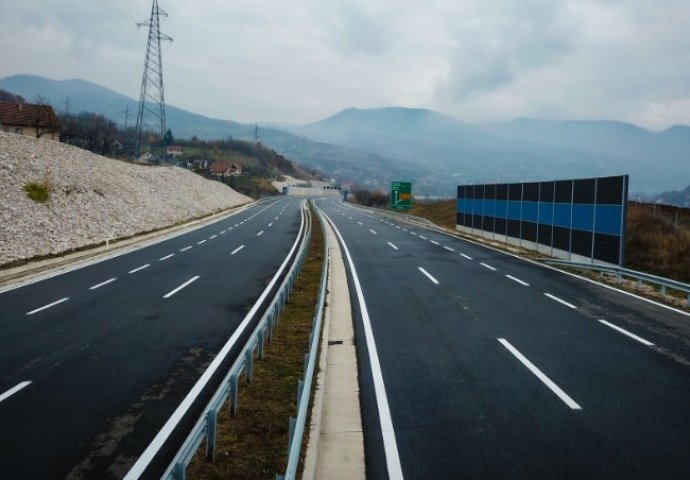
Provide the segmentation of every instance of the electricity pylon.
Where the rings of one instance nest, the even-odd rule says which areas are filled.
[[[137,23],[137,27],[148,26],[149,31],[140,96],[135,133],[134,159],[140,154],[141,138],[142,134],[148,124],[159,127],[161,144],[163,147],[166,130],[166,123],[164,93],[161,48],[161,40],[172,41],[172,38],[160,32],[160,16],[167,17],[167,13],[158,7],[158,0],[153,0],[150,21]],[[151,121],[146,120],[150,115]]]

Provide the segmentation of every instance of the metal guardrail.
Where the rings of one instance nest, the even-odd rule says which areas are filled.
[[[307,417],[312,384],[318,352],[318,348],[326,294],[329,269],[329,244],[323,220],[320,213],[318,217],[322,228],[324,242],[323,265],[321,275],[316,311],[312,323],[312,328],[309,339],[310,350],[305,356],[305,367],[304,380],[298,380],[297,404],[298,408],[297,418],[290,418],[288,453],[288,461],[285,476],[277,475],[275,480],[294,480],[296,476]]]
[[[624,277],[636,279],[638,288],[642,287],[642,282],[650,283],[659,286],[661,291],[662,296],[667,295],[667,288],[684,292],[688,295],[687,302],[690,307],[690,284],[685,283],[633,270],[628,269],[614,265],[596,264],[573,262],[565,260],[547,259],[542,261],[547,264],[564,266],[581,269],[593,270],[605,273],[615,273],[620,283]]]
[[[252,380],[254,355],[259,359],[263,357],[265,340],[272,340],[274,330],[278,323],[280,314],[304,261],[311,236],[311,215],[306,208],[301,231],[301,244],[293,262],[270,303],[224,378],[206,406],[181,446],[160,478],[167,480],[186,480],[186,468],[204,439],[206,440],[206,459],[212,460],[215,452],[216,438],[217,416],[225,401],[229,398],[229,407],[232,415],[236,414],[237,408],[239,381],[243,372],[247,381]],[[158,452],[156,448],[152,448],[156,440],[151,444],[125,478],[126,480],[139,478],[151,460]],[[206,373],[200,380],[204,380]]]

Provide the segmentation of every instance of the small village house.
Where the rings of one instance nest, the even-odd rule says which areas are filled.
[[[55,113],[50,105],[36,104],[29,104],[6,102],[0,102],[0,130],[5,132],[12,133],[39,138],[46,138],[59,141],[59,122]]]

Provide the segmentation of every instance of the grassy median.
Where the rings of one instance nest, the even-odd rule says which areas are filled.
[[[188,479],[273,479],[277,473],[284,474],[287,462],[288,422],[290,417],[296,415],[296,399],[298,379],[303,379],[304,356],[308,351],[308,342],[317,299],[323,261],[323,233],[319,222],[314,218],[312,236],[306,259],[289,299],[282,314],[272,342],[266,344],[264,358],[255,362],[253,382],[248,384],[244,378],[240,379],[237,416],[232,417],[227,406],[219,413],[216,458],[210,463],[205,460],[205,445],[201,446],[187,469]]]

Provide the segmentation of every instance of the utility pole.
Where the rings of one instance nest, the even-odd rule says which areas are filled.
[[[125,120],[124,125],[125,130],[127,130],[128,126],[128,120],[129,112],[128,105],[126,105],[125,109],[123,112],[125,116]]]
[[[70,101],[69,96],[66,96],[65,101],[63,102],[65,105],[66,112],[69,116],[70,112],[70,106],[71,102]]]
[[[167,17],[167,13],[158,7],[158,0],[153,0],[150,18],[148,22],[136,23],[137,27],[148,26],[149,30],[141,88],[135,135],[134,158],[140,154],[141,138],[147,124],[147,116],[151,116],[154,124],[159,130],[161,146],[163,145],[166,128],[165,108],[162,65],[161,40],[172,41],[172,38],[160,32],[160,16]]]
[[[255,123],[254,136],[255,143],[258,143],[259,141],[259,136],[258,123]]]

